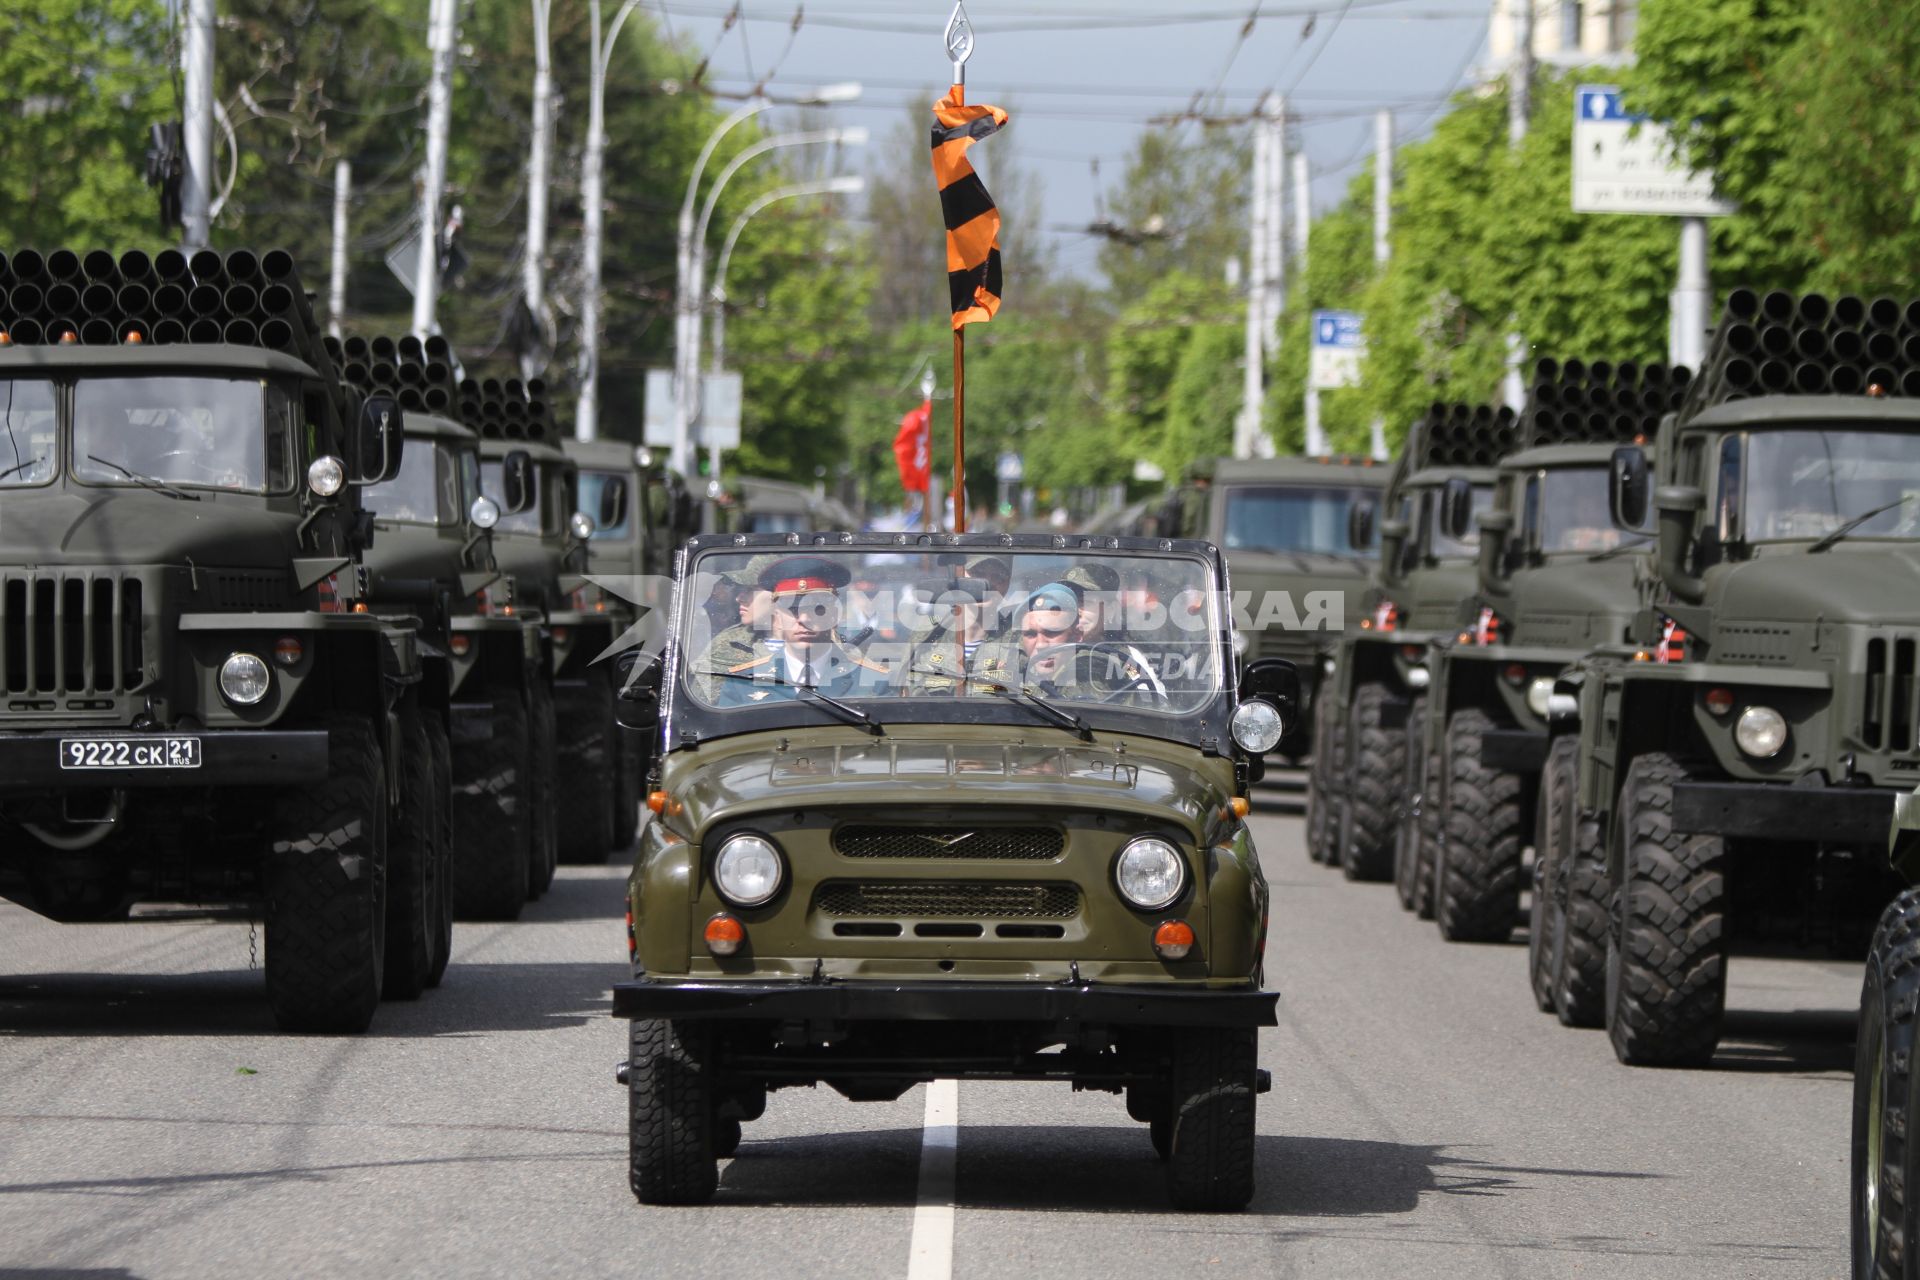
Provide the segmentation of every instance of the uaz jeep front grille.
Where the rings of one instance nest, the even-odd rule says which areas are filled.
[[[860,858],[1003,860],[1048,860],[1059,856],[1064,848],[1064,834],[1058,829],[1039,826],[995,827],[883,825],[867,824],[838,827],[833,834],[834,847],[843,857]]]
[[[869,883],[824,883],[815,894],[815,909],[824,915],[838,917],[1007,919],[1064,919],[1077,914],[1080,894],[1076,885],[1064,883],[908,882]]]
[[[139,685],[144,671],[142,583],[138,580],[112,573],[8,573],[0,581],[0,672],[8,695],[113,694]]]

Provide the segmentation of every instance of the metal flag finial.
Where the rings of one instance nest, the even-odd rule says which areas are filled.
[[[974,48],[974,34],[961,0],[957,0],[944,33],[945,46],[953,68],[953,84],[964,84],[964,67]]]

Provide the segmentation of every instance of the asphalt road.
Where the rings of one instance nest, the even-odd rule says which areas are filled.
[[[1275,1085],[1261,1103],[1258,1196],[1243,1215],[1172,1214],[1146,1134],[1115,1097],[1036,1085],[964,1085],[923,1161],[923,1133],[954,1095],[920,1088],[894,1104],[851,1104],[824,1090],[780,1092],[722,1174],[718,1201],[698,1209],[639,1209],[625,1188],[623,1096],[612,1080],[624,1029],[606,1015],[608,985],[622,975],[621,871],[571,868],[518,925],[460,925],[447,985],[415,1004],[384,1007],[371,1034],[358,1039],[290,1038],[273,1032],[243,923],[169,920],[114,926],[56,926],[0,904],[0,1268],[151,1277],[413,1274],[788,1276],[1052,1276],[1837,1277],[1846,1274],[1846,1140],[1856,971],[1849,965],[1736,959],[1730,985],[1731,1035],[1712,1071],[1651,1073],[1617,1066],[1600,1033],[1568,1031],[1530,1006],[1523,945],[1454,947],[1396,907],[1389,886],[1352,886],[1302,856],[1300,823],[1264,796],[1254,821],[1276,900],[1269,974],[1282,990],[1281,1025],[1261,1042]]]

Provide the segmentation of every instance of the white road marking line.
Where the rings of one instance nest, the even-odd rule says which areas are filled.
[[[908,1280],[948,1280],[952,1276],[955,1178],[958,1113],[958,1081],[938,1079],[927,1086],[917,1198],[912,1228]]]

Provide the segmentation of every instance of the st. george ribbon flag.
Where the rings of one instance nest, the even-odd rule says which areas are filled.
[[[998,235],[1001,220],[992,199],[965,155],[974,142],[990,136],[1008,123],[1008,113],[998,107],[963,104],[964,87],[957,84],[933,107],[936,123],[932,130],[932,159],[943,210],[953,327],[956,332],[968,324],[990,320],[1000,306],[1002,279]]]

